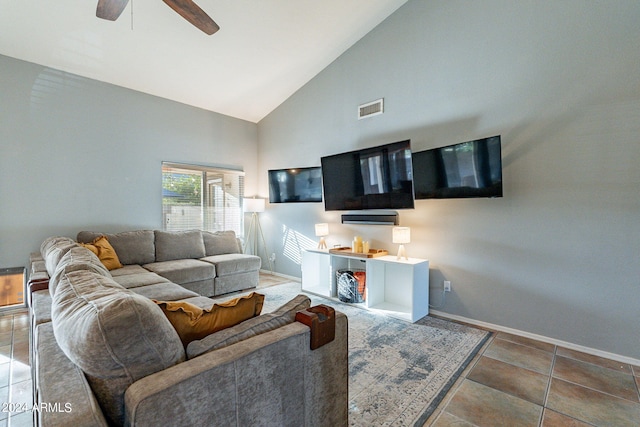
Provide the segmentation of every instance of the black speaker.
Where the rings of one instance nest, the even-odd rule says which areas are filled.
[[[358,224],[381,225],[399,225],[399,217],[397,213],[389,213],[387,214],[344,214],[341,216],[343,224]]]

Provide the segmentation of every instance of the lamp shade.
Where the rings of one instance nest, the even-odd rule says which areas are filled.
[[[408,227],[394,227],[393,230],[393,243],[397,244],[401,244],[410,243],[410,228]]]
[[[243,207],[245,212],[253,213],[257,213],[264,212],[265,208],[265,199],[259,198],[243,198]]]
[[[315,235],[321,237],[326,236],[329,234],[329,230],[328,223],[318,223],[320,224],[315,224]]]

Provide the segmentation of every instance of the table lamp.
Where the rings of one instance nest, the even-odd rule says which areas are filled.
[[[327,247],[325,240],[325,235],[326,237],[329,233],[328,223],[318,223],[320,224],[315,224],[315,235],[320,238],[320,240],[318,244],[318,249],[326,249]]]
[[[410,243],[410,227],[393,227],[393,235],[392,239],[394,244],[398,244],[400,245],[398,249],[397,258],[399,261],[402,257],[408,260],[405,250],[404,245]]]

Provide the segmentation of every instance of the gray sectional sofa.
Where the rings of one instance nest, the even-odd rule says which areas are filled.
[[[204,296],[213,296],[256,287],[258,283],[261,259],[254,255],[243,254],[240,242],[233,231],[211,232],[197,230],[180,232],[172,232],[156,230],[139,230],[113,234],[85,231],[77,233],[77,241],[81,243],[90,243],[100,236],[105,235],[124,267],[111,272],[114,277],[127,276],[127,286],[131,286],[139,278],[142,285],[158,276]],[[131,274],[141,275],[135,278]]]
[[[342,426],[348,423],[347,317],[337,311],[335,318],[335,340],[312,351],[310,327],[295,321],[296,312],[310,307],[309,297],[299,295],[272,313],[265,313],[190,343],[185,347],[163,312],[152,299],[164,301],[186,301],[203,308],[210,308],[214,301],[203,295],[221,293],[247,285],[238,285],[253,263],[240,254],[211,254],[203,238],[204,252],[193,252],[192,235],[182,235],[165,246],[161,239],[169,236],[154,232],[154,259],[151,250],[149,232],[133,232],[139,239],[130,234],[108,237],[124,267],[108,271],[95,254],[69,238],[53,237],[43,241],[40,253],[33,254],[30,282],[31,350],[34,405],[46,409],[33,412],[38,426],[72,425],[76,427],[117,425],[136,426],[176,425],[229,426]],[[81,232],[77,240],[92,241],[94,234]],[[189,266],[197,266],[198,272],[189,271]]]

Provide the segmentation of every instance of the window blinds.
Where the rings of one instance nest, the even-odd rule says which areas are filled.
[[[162,162],[162,203],[163,229],[167,231],[177,231],[198,229],[208,231],[234,230],[240,238],[244,234],[242,202],[244,195],[244,172],[235,170],[195,165]]]

